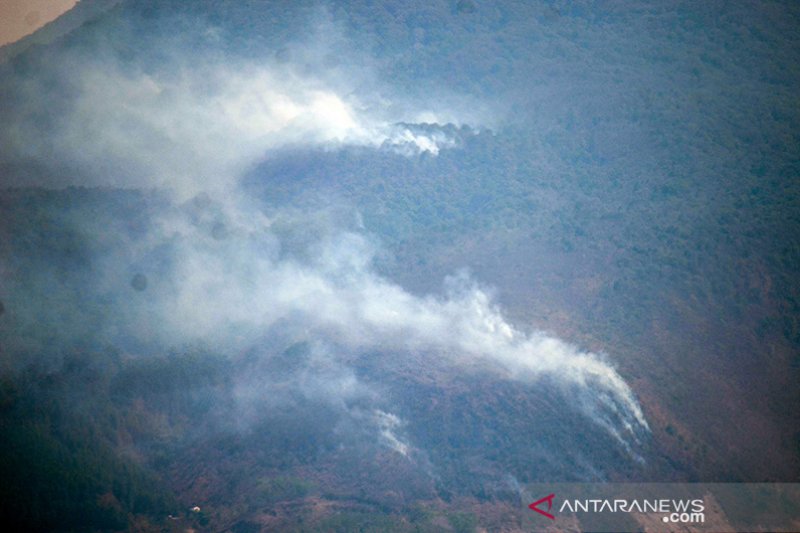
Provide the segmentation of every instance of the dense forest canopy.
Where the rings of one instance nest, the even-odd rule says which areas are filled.
[[[257,1],[83,0],[62,24],[4,49],[0,66],[0,447],[0,520],[21,529],[144,530],[187,526],[225,530],[471,530],[521,527],[526,484],[535,481],[799,481],[800,282],[800,105],[800,8],[792,2],[709,2]]]

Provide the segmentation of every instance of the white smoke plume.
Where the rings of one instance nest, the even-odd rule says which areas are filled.
[[[436,103],[418,102],[414,108],[386,100],[382,87],[348,85],[341,71],[320,69],[317,73],[272,60],[227,63],[211,60],[172,59],[160,68],[128,70],[113,62],[88,58],[67,75],[74,91],[51,130],[43,131],[21,110],[11,111],[12,123],[1,133],[4,150],[52,166],[64,165],[77,171],[61,177],[59,184],[163,189],[175,192],[177,201],[156,216],[155,230],[139,238],[105,235],[115,252],[97,258],[97,286],[111,295],[129,284],[132,264],[148,278],[147,288],[126,297],[119,311],[125,335],[160,340],[166,345],[201,340],[232,353],[253,344],[280,321],[290,321],[296,329],[327,339],[352,351],[391,350],[401,353],[427,353],[446,359],[455,371],[489,367],[507,378],[532,382],[545,377],[574,390],[579,406],[626,447],[648,425],[628,385],[603,358],[541,333],[521,330],[507,322],[486,291],[462,274],[447,281],[445,295],[416,296],[376,273],[372,265],[374,246],[367,235],[332,227],[301,257],[288,253],[280,234],[283,213],[264,214],[247,200],[237,184],[243,173],[276,150],[295,145],[332,149],[345,145],[393,149],[411,157],[423,152],[435,155],[457,142],[443,133],[427,134],[403,124],[416,118],[432,123],[439,116],[458,117],[458,110],[438,108],[436,116],[429,111]],[[381,412],[378,424],[383,440],[405,456],[409,447],[393,433],[400,422]],[[46,97],[40,82],[30,81],[32,97]],[[466,112],[463,119],[448,120],[481,126]],[[213,198],[203,205],[201,191]],[[169,262],[158,256],[169,248]],[[199,213],[187,214],[193,204]],[[195,196],[194,204],[180,203]],[[341,386],[357,386],[344,379]]]
[[[6,156],[20,156],[56,171],[67,166],[72,172],[57,172],[57,179],[6,177],[17,185],[69,185],[167,189],[183,200],[202,192],[228,191],[236,187],[238,176],[277,149],[294,146],[311,146],[329,149],[345,146],[384,147],[412,157],[424,152],[436,155],[442,148],[455,146],[456,141],[444,132],[424,133],[401,122],[417,120],[429,124],[463,123],[462,113],[433,101],[426,107],[410,109],[402,100],[386,98],[386,90],[369,80],[370,65],[365,61],[347,68],[312,57],[316,48],[343,46],[330,27],[314,40],[295,44],[291,55],[304,59],[298,64],[269,57],[256,60],[232,59],[226,56],[198,57],[178,51],[160,63],[146,67],[124,64],[114,59],[64,52],[50,66],[67,90],[55,91],[47,77],[24,79],[16,88],[24,94],[21,103],[5,110],[7,126],[0,132],[0,147]],[[39,122],[31,117],[49,110],[54,120]],[[316,62],[312,69],[306,62]]]
[[[392,413],[388,413],[378,409],[376,409],[373,414],[380,431],[380,435],[384,444],[406,458],[409,453],[409,445],[397,436],[396,430],[401,427],[403,423],[401,419]]]
[[[137,295],[137,313],[129,319],[145,331],[163,334],[163,342],[200,340],[234,352],[251,346],[263,333],[288,318],[293,328],[312,338],[324,338],[351,354],[383,349],[399,353],[433,354],[460,371],[489,370],[507,378],[530,382],[545,377],[573,390],[576,404],[627,448],[648,425],[628,385],[602,356],[580,350],[556,338],[538,332],[522,331],[508,323],[487,292],[463,273],[446,279],[444,295],[416,296],[376,273],[372,266],[375,245],[364,234],[330,228],[331,235],[320,237],[301,258],[282,253],[277,220],[245,209],[242,202],[218,210],[211,218],[224,221],[225,237],[215,236],[207,224],[193,224],[176,215],[164,220],[154,240],[137,246],[145,256],[168,239],[177,257],[171,279],[153,282],[153,291]],[[124,269],[109,278],[109,287],[124,285],[129,272]],[[144,263],[137,257],[132,258],[133,263]]]

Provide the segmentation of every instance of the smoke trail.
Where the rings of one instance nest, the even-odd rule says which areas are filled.
[[[434,155],[458,142],[444,133],[408,123],[410,117],[434,122],[437,116],[459,117],[460,110],[442,108],[434,115],[423,101],[411,106],[386,100],[383,86],[349,87],[340,66],[309,69],[291,63],[202,61],[185,51],[172,51],[176,55],[157,67],[133,69],[111,61],[68,55],[50,66],[50,73],[72,89],[66,93],[52,94],[47,76],[10,80],[12,90],[27,94],[28,106],[3,111],[8,126],[0,135],[3,158],[30,161],[51,169],[70,168],[75,172],[59,178],[59,185],[73,184],[172,190],[177,195],[153,209],[149,230],[134,234],[101,227],[86,230],[100,251],[93,255],[96,300],[113,303],[97,329],[119,344],[135,339],[167,346],[201,340],[229,353],[248,347],[281,321],[354,351],[381,350],[433,353],[467,373],[476,361],[491,366],[498,374],[532,383],[544,376],[574,393],[575,403],[627,448],[648,428],[641,410],[627,384],[603,358],[541,333],[521,331],[508,323],[485,291],[463,274],[447,280],[445,295],[415,296],[375,272],[371,265],[374,246],[366,235],[331,225],[317,235],[304,223],[315,214],[262,213],[239,188],[238,179],[249,168],[282,147],[300,145],[332,150],[344,145],[392,149],[412,157],[424,151]],[[298,253],[281,236],[287,227],[306,233],[309,244]],[[388,413],[379,424],[385,441],[402,449]],[[42,123],[31,118],[32,107],[58,110],[57,120]],[[466,112],[461,123],[481,124]],[[17,184],[30,184],[29,177],[16,175]],[[88,217],[79,222],[85,231],[93,222]]]
[[[376,246],[364,234],[333,227],[323,227],[325,234],[314,235],[313,225],[302,220],[280,221],[280,212],[271,218],[249,209],[243,201],[224,205],[204,202],[199,216],[193,203],[189,216],[179,209],[162,219],[153,234],[128,245],[126,261],[145,265],[157,258],[157,250],[169,249],[169,269],[151,277],[153,288],[125,314],[127,322],[160,337],[163,344],[200,340],[228,352],[245,350],[277,324],[329,342],[350,353],[387,350],[399,353],[421,353],[446,360],[455,369],[467,372],[477,364],[510,379],[533,382],[544,377],[566,389],[578,407],[628,449],[649,427],[628,385],[604,358],[542,333],[521,331],[508,322],[486,292],[464,273],[446,279],[443,295],[416,296],[375,272],[371,265]],[[311,238],[305,249],[289,253],[280,233],[296,223]],[[131,276],[121,263],[109,259],[107,274],[112,294]],[[112,301],[122,297],[118,293],[105,296]]]

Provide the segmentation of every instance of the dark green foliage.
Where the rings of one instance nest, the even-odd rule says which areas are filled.
[[[303,479],[287,477],[263,478],[257,483],[258,498],[267,505],[282,501],[293,500],[299,499],[305,497],[313,489],[313,484]]]
[[[124,413],[114,408],[110,402],[108,384],[116,368],[102,365],[104,354],[74,353],[64,359],[61,371],[44,375],[30,374],[13,385],[7,381],[3,388],[3,405],[0,411],[0,479],[0,523],[16,531],[39,531],[84,529],[97,530],[127,530],[130,515],[153,515],[160,518],[175,507],[175,500],[159,479],[147,468],[119,454],[117,436]]]
[[[341,533],[353,532],[368,533],[377,533],[381,532],[400,533],[415,531],[417,529],[407,523],[399,516],[394,516],[376,512],[363,512],[341,511],[315,525],[311,529],[319,528],[319,530]]]
[[[451,513],[447,518],[454,532],[459,533],[471,533],[476,531],[477,523],[475,517],[467,513]]]
[[[387,99],[427,101],[432,111],[475,110],[475,126],[415,125],[421,132],[444,132],[457,144],[438,153],[406,157],[385,149],[287,149],[273,153],[245,176],[245,187],[270,215],[290,206],[316,213],[338,202],[363,216],[364,227],[383,247],[375,263],[382,274],[417,293],[439,292],[443,277],[465,266],[497,291],[497,298],[517,324],[547,328],[612,352],[623,374],[651,403],[655,444],[645,474],[725,480],[798,480],[800,273],[800,41],[798,4],[790,2],[667,3],[656,1],[610,4],[457,0],[434,2],[337,1],[299,2],[129,1],[56,44],[69,53],[88,52],[143,76],[167,67],[171,50],[194,50],[199,57],[294,62],[295,44],[323,19],[345,35],[343,47],[354,53],[313,58],[326,67],[352,60],[386,81]],[[151,193],[73,188],[64,190],[3,189],[0,194],[0,521],[7,530],[124,530],[142,516],[157,524],[169,513],[204,500],[194,524],[255,532],[264,513],[299,531],[473,531],[483,519],[455,509],[459,497],[497,503],[519,498],[500,478],[508,471],[522,482],[569,477],[633,479],[643,474],[620,449],[587,430],[585,416],[560,408],[566,394],[537,384],[535,391],[505,382],[441,380],[430,386],[416,380],[420,369],[382,370],[387,354],[359,360],[360,379],[380,384],[408,425],[403,429],[420,454],[408,459],[364,439],[340,408],[286,391],[311,359],[308,342],[293,340],[260,366],[245,358],[232,360],[199,349],[166,350],[146,332],[132,339],[118,332],[134,321],[133,304],[146,306],[178,259],[165,244],[138,264],[124,264],[111,280],[99,280],[97,258],[148,235],[155,214],[166,212],[164,199]],[[52,48],[33,49],[0,68],[1,117],[26,104],[27,84],[15,92],[11,82],[39,72],[50,96],[77,90],[47,66]],[[239,420],[235,382],[256,368],[276,392]],[[286,255],[306,253],[317,227],[283,227],[279,218],[272,227]],[[11,157],[0,145],[1,176],[40,174],[46,183],[61,183],[35,161]],[[52,105],[30,110],[31,122],[43,131],[54,129],[69,100],[52,97]],[[225,223],[199,220],[217,244],[227,238]],[[414,502],[436,500],[453,507],[442,515]],[[329,514],[311,520],[316,502],[334,503]],[[107,345],[125,346],[124,357]]]

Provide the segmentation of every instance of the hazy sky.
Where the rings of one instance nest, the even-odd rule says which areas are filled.
[[[45,24],[53,20],[74,6],[78,2],[75,0],[0,0],[0,45],[11,43],[33,32]]]

